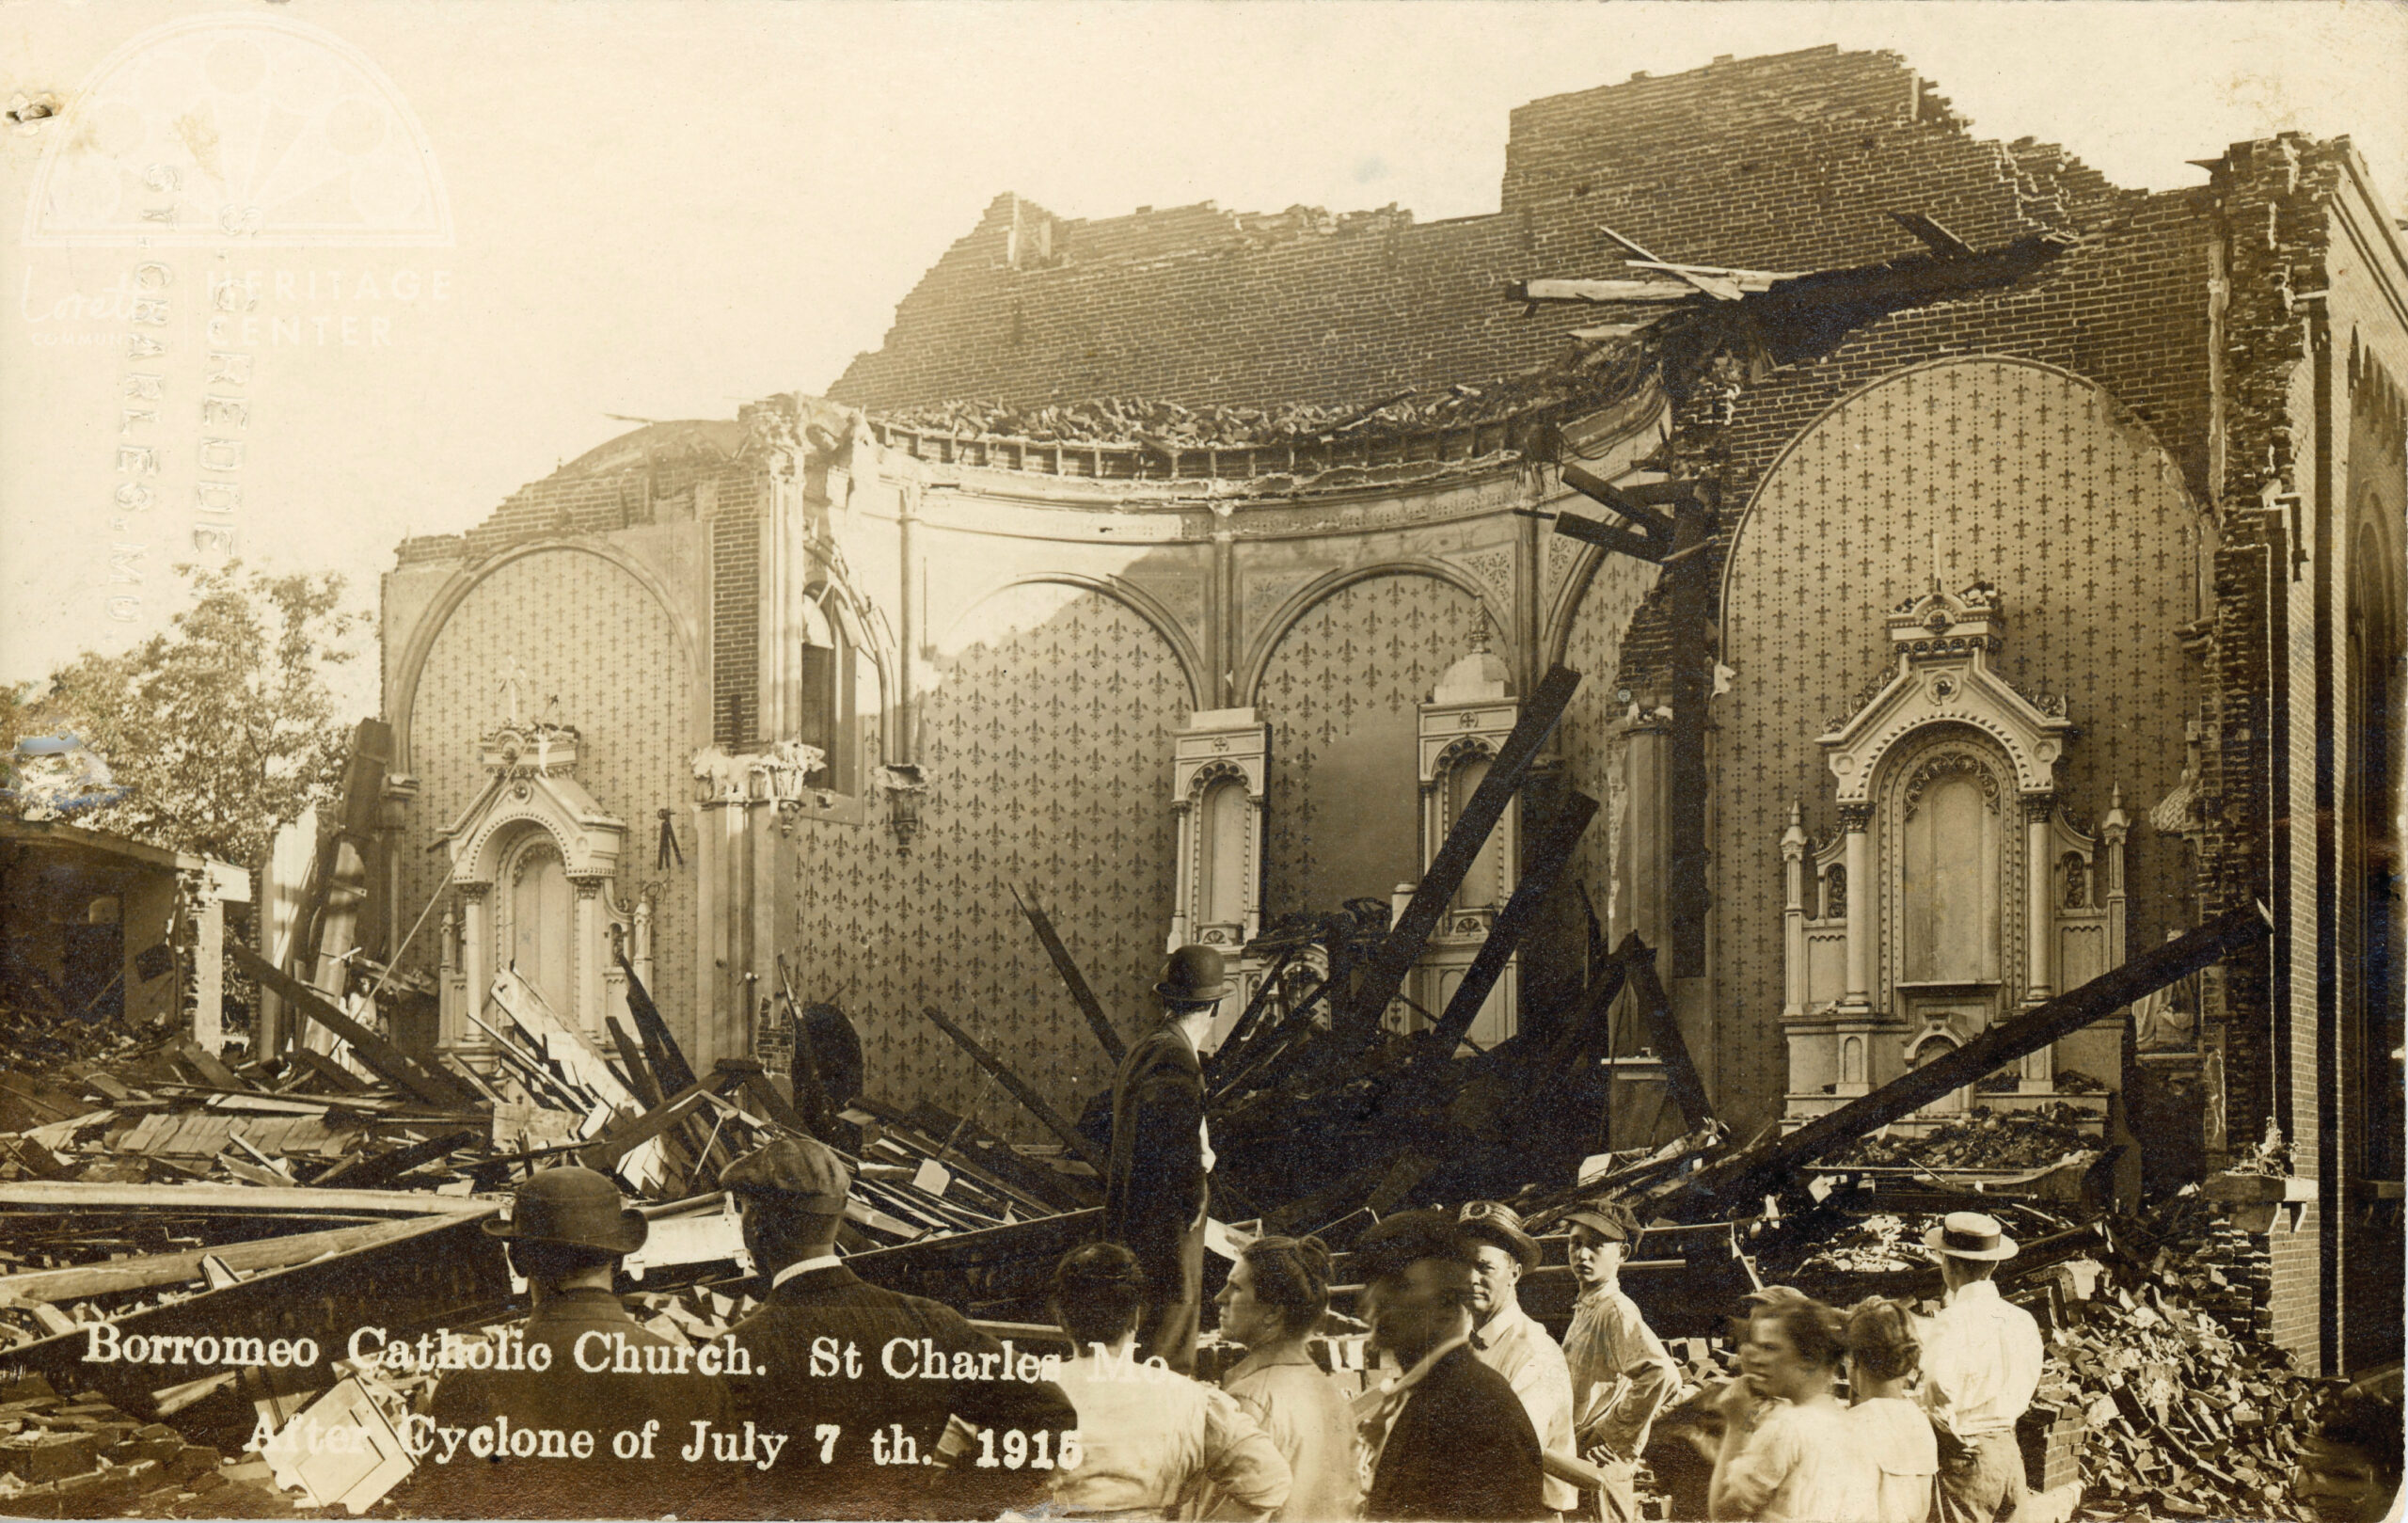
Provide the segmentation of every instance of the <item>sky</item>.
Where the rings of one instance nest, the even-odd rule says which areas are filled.
[[[226,529],[248,565],[340,572],[366,610],[402,536],[469,529],[517,487],[646,419],[721,417],[772,391],[820,391],[887,330],[895,302],[1004,190],[1076,218],[1211,199],[1228,210],[1408,208],[1421,222],[1496,211],[1510,109],[1532,98],[1819,43],[1898,51],[1986,137],[2058,142],[2121,185],[2165,190],[2204,182],[2192,161],[2285,129],[2353,136],[2395,214],[2408,206],[2408,8],[2381,0],[1843,4],[1160,3],[800,0],[711,4],[303,0],[254,5],[0,0],[0,102],[55,97],[59,114],[0,132],[0,682],[35,680],[81,649],[119,650],[167,625],[196,524]],[[93,175],[158,158],[178,237],[135,220],[151,185]],[[349,199],[325,204],[293,142],[347,155]],[[345,700],[373,709],[372,662],[359,663]],[[204,465],[239,488],[198,504]],[[158,352],[129,355],[129,331],[152,338]]]

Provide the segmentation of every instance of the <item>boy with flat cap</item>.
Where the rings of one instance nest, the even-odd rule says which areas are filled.
[[[2045,1356],[2043,1340],[2032,1315],[2002,1298],[1992,1277],[1998,1266],[2020,1250],[1996,1219],[1982,1213],[1950,1213],[1925,1234],[1925,1245],[1941,1264],[1945,1290],[1942,1307],[1922,1337],[1923,1404],[1933,1424],[1940,1451],[1937,1523],[1988,1523],[1995,1517],[2011,1515],[2026,1495],[2026,1478],[2015,1429],[2038,1386]]]
[[[508,1218],[484,1222],[483,1230],[504,1243],[512,1267],[529,1285],[531,1313],[486,1367],[452,1370],[441,1374],[428,1408],[433,1447],[420,1461],[405,1505],[420,1515],[481,1518],[645,1517],[686,1509],[713,1479],[667,1453],[667,1440],[682,1440],[699,1420],[720,1425],[728,1418],[728,1392],[721,1382],[677,1365],[678,1347],[635,1322],[611,1290],[620,1260],[646,1241],[647,1218],[626,1207],[610,1177],[580,1166],[558,1166],[537,1171],[516,1190]],[[641,1432],[654,1422],[651,1459],[615,1455],[612,1440],[624,1431]],[[535,1452],[518,1447],[522,1433]]]
[[[1367,1285],[1360,1312],[1372,1327],[1372,1345],[1393,1356],[1403,1374],[1366,1393],[1356,1404],[1358,1428],[1372,1471],[1363,1515],[1373,1520],[1531,1520],[1546,1516],[1540,1442],[1529,1417],[1505,1377],[1480,1361],[1470,1347],[1474,1245],[1445,1212],[1417,1210],[1373,1226],[1358,1245],[1354,1261]]]
[[[1154,989],[1163,1005],[1159,1023],[1126,1052],[1115,1077],[1112,1131],[1105,1181],[1104,1237],[1130,1249],[1137,1260],[1149,1291],[1138,1331],[1137,1358],[1161,1357],[1172,1370],[1192,1373],[1201,1302],[1202,1258],[1211,1161],[1206,1134],[1199,1044],[1210,1028],[1216,1004],[1229,990],[1219,950],[1196,944],[1172,952]]]
[[[1544,1450],[1576,1455],[1572,1379],[1561,1349],[1518,1302],[1518,1279],[1540,1262],[1539,1246],[1524,1229],[1519,1214],[1499,1201],[1472,1201],[1457,1213],[1456,1224],[1473,1250],[1470,1347],[1480,1361],[1505,1376],[1529,1417]],[[1578,1491],[1570,1483],[1549,1476],[1544,1485],[1548,1511],[1566,1515],[1578,1505]]]
[[[732,1331],[748,1358],[732,1359],[736,1420],[792,1436],[767,1469],[751,1467],[707,1515],[791,1518],[978,1517],[1040,1498],[1050,1471],[978,1464],[978,1455],[1024,1452],[1004,1436],[1017,1430],[1028,1453],[1059,1453],[1062,1433],[1077,1428],[1077,1414],[1058,1385],[1041,1377],[1038,1355],[994,1340],[940,1303],[866,1284],[843,1265],[834,1249],[851,1179],[842,1156],[808,1137],[784,1137],[733,1162],[719,1179],[738,1203],[746,1244],[766,1281],[763,1307]],[[951,1417],[990,1433],[947,1468],[930,1467]]]
[[[1640,1516],[1635,1476],[1655,1419],[1679,1390],[1679,1369],[1619,1282],[1619,1271],[1642,1234],[1634,1215],[1621,1202],[1608,1198],[1583,1204],[1566,1214],[1571,1230],[1570,1261],[1580,1288],[1563,1346],[1573,1386],[1576,1434],[1581,1455],[1607,1474],[1608,1484],[1598,1493],[1605,1523],[1629,1523]]]

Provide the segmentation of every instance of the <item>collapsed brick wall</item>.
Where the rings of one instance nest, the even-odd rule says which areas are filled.
[[[1845,53],[1829,46],[1548,98],[1513,112],[1499,212],[1418,226],[1399,211],[1339,218],[1304,209],[1275,218],[1185,207],[1094,221],[1057,218],[1013,195],[1001,196],[901,302],[882,348],[856,358],[828,395],[875,410],[979,397],[1020,405],[1097,395],[1150,395],[1190,404],[1339,403],[1495,377],[1559,360],[1580,312],[1554,307],[1529,315],[1501,299],[1503,282],[1537,276],[1583,276],[1617,267],[1624,253],[1600,229],[1609,225],[1662,259],[1788,270],[1875,262],[1923,249],[1886,214],[1893,210],[1924,210],[1978,246],[2062,225],[2067,205],[2104,193],[2103,182],[2048,145],[1980,141],[1891,53]]]

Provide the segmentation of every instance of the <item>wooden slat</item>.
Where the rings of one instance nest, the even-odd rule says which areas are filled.
[[[1616,953],[1627,973],[1631,992],[1649,1036],[1650,1044],[1664,1067],[1668,1092],[1684,1116],[1686,1132],[1694,1133],[1714,1118],[1702,1079],[1681,1032],[1656,968],[1656,951],[1646,946],[1634,930]]]
[[[1015,899],[1036,932],[1073,1000],[1115,1066],[1121,1061],[1127,1047],[1109,1021],[1038,900],[1033,884],[1013,886]]]
[[[379,1215],[432,1215],[484,1209],[473,1199],[427,1194],[348,1190],[275,1189],[204,1183],[161,1185],[39,1182],[0,1182],[0,1209],[71,1212],[92,1210],[155,1210],[182,1212],[255,1214],[271,1217],[280,1214],[340,1214]]]
[[[237,942],[230,942],[226,950],[238,965],[279,996],[346,1040],[363,1063],[381,1077],[429,1104],[445,1109],[467,1103],[474,1097],[447,1073],[428,1070],[383,1038],[361,1025],[317,991],[277,968],[253,949]]]
[[[1097,1148],[1001,1060],[933,1006],[926,1006],[923,1014],[961,1046],[980,1067],[998,1080],[1027,1109],[1071,1150],[1101,1171],[1106,1167],[1106,1159]]]

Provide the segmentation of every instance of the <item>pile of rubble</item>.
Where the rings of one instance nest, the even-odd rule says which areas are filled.
[[[1978,1106],[1961,1119],[1949,1121],[1921,1135],[1875,1135],[1864,1137],[1830,1156],[1830,1166],[1906,1166],[1950,1169],[2020,1169],[2054,1165],[2098,1146],[2098,1115],[2064,1102],[2053,1102],[2029,1109],[1998,1110]]]
[[[0,1513],[18,1517],[127,1516],[154,1517],[284,1516],[295,1510],[271,1483],[271,1467],[263,1459],[230,1458],[213,1447],[189,1443],[165,1422],[145,1422],[98,1396],[64,1397],[40,1374],[0,1381]]]

